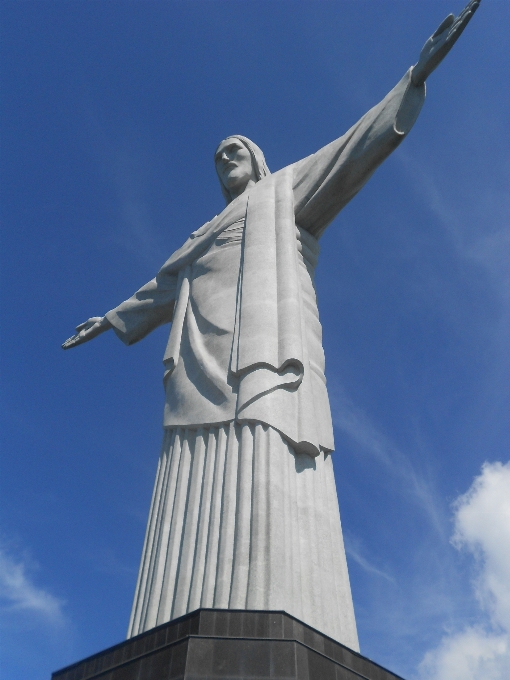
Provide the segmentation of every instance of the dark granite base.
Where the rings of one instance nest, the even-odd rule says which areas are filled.
[[[266,680],[270,678],[287,680],[403,680],[397,676],[357,653],[283,612],[209,609],[201,609],[139,635],[73,665],[53,673],[52,680],[197,680]]]

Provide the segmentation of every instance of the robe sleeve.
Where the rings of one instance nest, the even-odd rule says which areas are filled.
[[[165,274],[160,272],[156,277],[141,288],[130,298],[105,315],[112,325],[117,336],[127,345],[131,345],[142,339],[158,326],[172,321],[174,309],[178,276]]]
[[[365,184],[377,168],[401,142],[417,119],[425,98],[425,85],[415,86],[411,80],[411,69],[380,103],[365,114],[346,134],[294,165],[294,178],[293,182],[296,224],[319,238],[332,220]]]

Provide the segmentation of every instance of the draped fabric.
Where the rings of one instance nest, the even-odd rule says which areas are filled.
[[[248,200],[244,244],[239,277],[239,295],[231,363],[231,372],[239,378],[236,414],[236,422],[264,422],[278,429],[298,451],[317,456],[321,449],[330,451],[334,448],[329,403],[325,386],[322,332],[318,317],[313,275],[319,252],[317,239],[296,229],[293,202],[293,172],[291,166],[259,183],[250,193]],[[310,352],[319,373],[318,382],[311,369]],[[296,245],[301,242],[301,251]],[[308,245],[308,252],[302,253]]]
[[[263,422],[280,431],[296,450],[313,455],[335,448],[324,371],[322,340],[313,280],[319,247],[317,240],[331,220],[362,187],[382,161],[397,147],[416,119],[423,102],[425,88],[412,86],[409,71],[389,94],[343,136],[307,158],[264,178],[232,201],[219,215],[192,234],[186,243],[169,258],[156,277],[133,296],[106,315],[118,336],[127,344],[135,343],[157,326],[172,320],[172,329],[164,358],[166,399],[164,427],[194,426],[227,422]],[[245,224],[241,239],[223,239],[223,235],[237,223]]]
[[[129,632],[131,636],[199,607],[283,609],[356,650],[357,638],[331,460],[334,442],[314,278],[319,252],[318,240],[334,217],[351,200],[412,127],[424,102],[425,88],[413,86],[409,71],[389,94],[344,135],[308,157],[258,181],[196,232],[167,260],[156,277],[106,316],[120,339],[129,346],[163,323],[173,323],[164,357],[165,377],[164,444],[158,471]]]
[[[290,364],[302,378],[303,368],[303,340],[302,336],[300,283],[298,275],[296,237],[292,185],[293,177],[292,166],[283,171],[262,181],[251,190],[248,196],[243,254],[240,275],[240,293],[231,369],[234,374],[239,375],[260,366],[282,374]]]
[[[342,536],[331,457],[322,455],[315,458],[295,452],[275,430],[263,425],[230,425],[193,430],[179,428],[166,430],[158,469],[129,632],[132,636],[201,607],[240,609],[284,610],[357,651],[358,643]]]

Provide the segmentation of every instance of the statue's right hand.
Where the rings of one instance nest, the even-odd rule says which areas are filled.
[[[452,48],[464,30],[478,8],[481,0],[470,0],[463,11],[455,18],[453,14],[449,14],[434,33],[425,44],[421,52],[418,63],[413,67],[412,74],[412,80],[414,84],[418,86],[424,83],[428,77],[441,62]]]
[[[68,349],[89,341],[108,330],[112,327],[109,321],[104,317],[93,317],[76,327],[76,334],[65,341],[62,345],[62,349]]]

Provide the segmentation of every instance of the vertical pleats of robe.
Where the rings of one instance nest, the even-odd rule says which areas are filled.
[[[131,637],[198,608],[218,608],[285,611],[355,650],[358,643],[331,458],[322,454],[316,458],[296,453],[276,430],[261,424],[229,425],[196,429],[179,428],[166,430],[156,480],[128,634]]]

